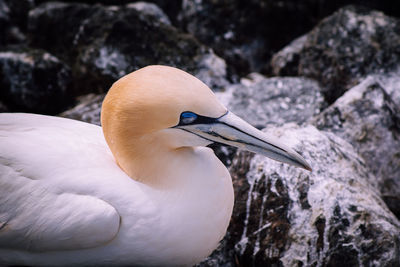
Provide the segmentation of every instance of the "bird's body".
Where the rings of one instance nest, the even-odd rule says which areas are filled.
[[[102,127],[67,119],[31,114],[0,114],[0,265],[59,266],[175,266],[193,265],[211,253],[225,234],[233,208],[233,192],[231,179],[228,171],[209,148],[203,147],[213,142],[219,142],[253,151],[310,170],[309,165],[296,152],[251,126],[227,110],[204,83],[186,73],[174,68],[162,66],[149,66],[125,76],[115,83],[109,91],[102,105]]]
[[[68,119],[28,114],[0,114],[0,263],[7,264],[46,265],[52,266],[77,264],[90,265],[94,263],[125,265],[133,263],[137,265],[163,265],[167,263],[172,265],[193,264],[210,254],[224,234],[228,225],[233,204],[232,182],[226,169],[209,148],[200,147],[181,152],[185,160],[177,158],[168,161],[172,169],[164,176],[173,175],[181,181],[171,188],[157,189],[131,179],[117,165],[105,141],[100,127]]]

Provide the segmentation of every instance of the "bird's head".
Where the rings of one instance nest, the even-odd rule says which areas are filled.
[[[109,91],[103,103],[101,120],[105,137],[110,148],[121,167],[129,174],[129,162],[124,163],[124,159],[137,157],[143,157],[146,152],[155,149],[165,149],[172,150],[186,147],[207,145],[214,142],[230,145],[264,155],[273,159],[310,170],[308,163],[297,153],[274,138],[268,136],[247,123],[226,109],[217,99],[211,90],[202,82],[193,76],[176,68],[164,66],[148,66],[123,77],[115,83]]]

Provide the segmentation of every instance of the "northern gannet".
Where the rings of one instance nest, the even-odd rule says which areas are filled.
[[[273,138],[254,128],[225,108],[206,85],[191,75],[175,68],[163,66],[148,66],[125,76],[112,85],[103,103],[101,119],[102,127],[64,118],[30,114],[0,114],[0,265],[59,266],[107,266],[114,265],[159,266],[193,265],[206,257],[215,249],[225,233],[231,216],[234,198],[231,178],[227,169],[206,146],[213,142],[227,144],[261,154],[306,169],[311,168],[300,155]]]

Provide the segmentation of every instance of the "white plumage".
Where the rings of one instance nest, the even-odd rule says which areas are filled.
[[[125,122],[104,129],[105,136],[109,138],[106,143],[101,127],[63,118],[29,114],[0,114],[0,265],[66,266],[79,265],[135,265],[140,266],[191,265],[200,261],[212,252],[224,235],[230,219],[233,205],[233,190],[230,176],[227,170],[210,149],[203,147],[222,134],[230,140],[220,141],[263,153],[258,144],[244,143],[246,133],[236,131],[243,122],[227,115],[224,108],[212,102],[213,95],[204,89],[205,85],[190,75],[173,68],[157,66],[151,66],[135,72],[114,85],[106,99],[103,109],[109,114],[102,118],[103,124],[114,125],[108,120]],[[124,90],[140,90],[135,83],[141,81],[140,86],[153,93],[154,99],[161,90],[174,90],[162,84],[169,82],[172,76],[171,88],[177,87],[174,83],[191,84],[199,95],[198,99],[185,100],[182,105],[192,106],[196,119],[203,115],[208,117],[196,123],[180,125],[179,114],[189,110],[185,107],[176,107],[175,103],[167,105],[159,99],[155,102],[164,104],[163,113],[174,113],[150,123],[145,112],[151,113],[155,107],[151,96],[128,101],[130,96],[124,95]],[[281,152],[267,140],[254,134],[249,137],[265,143],[266,155],[306,168],[310,168],[295,152],[285,147]],[[234,131],[228,134],[226,118],[231,118]],[[177,99],[185,95],[178,90],[176,94]],[[143,82],[150,75],[154,81]],[[127,136],[126,143],[117,143]],[[132,125],[142,119],[142,125]],[[223,129],[218,128],[222,117]],[[167,98],[174,101],[169,92]]]

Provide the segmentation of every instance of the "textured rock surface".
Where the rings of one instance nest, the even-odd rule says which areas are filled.
[[[230,87],[225,93],[216,93],[223,103],[233,112],[257,128],[263,128],[268,124],[282,124],[286,122],[292,122],[303,123],[321,111],[326,105],[325,101],[320,93],[321,89],[317,82],[310,79],[302,78],[267,78],[259,74],[254,73],[245,78],[241,79],[241,82]]]
[[[259,1],[253,0],[249,1],[235,0],[203,0],[199,1],[183,0],[179,20],[183,28],[194,35],[201,41],[215,50],[217,54],[225,59],[230,67],[241,74],[264,71],[268,69],[266,65],[272,53],[280,49],[296,37],[309,31],[318,21],[334,12],[340,7],[347,4],[360,4],[372,8],[380,9],[397,16],[400,14],[400,4],[394,1],[388,2],[376,0],[366,0],[338,1],[318,0],[296,1],[289,0],[279,1]]]
[[[389,71],[399,67],[400,57],[400,20],[387,16],[382,13],[355,6],[349,6],[341,9],[322,21],[309,34],[293,43],[291,48],[285,48],[274,56],[271,62],[274,75],[299,75],[313,78],[321,82],[327,88],[324,92],[327,100],[331,103],[348,89],[354,85],[362,78],[369,74]]]
[[[378,82],[381,87],[385,89],[385,90],[390,96],[397,106],[400,107],[400,68],[399,70],[392,72],[379,75],[373,75],[372,77]]]
[[[387,208],[374,186],[374,178],[353,148],[346,142],[330,133],[323,134],[311,126],[299,128],[293,124],[287,124],[280,128],[271,128],[266,132],[279,136],[290,146],[301,152],[305,159],[311,163],[314,172],[309,172],[270,160],[258,155],[254,156],[247,153],[240,153],[231,168],[234,180],[236,199],[233,217],[230,228],[231,241],[235,246],[235,251],[240,266],[370,266],[399,266],[400,236],[400,223]]]
[[[0,0],[0,46],[11,44],[17,44],[25,42],[26,38],[25,34],[23,33],[26,29],[26,23],[29,9],[33,7],[33,0],[21,0],[17,1],[7,0]]]
[[[132,8],[136,10],[142,14],[148,16],[153,16],[154,19],[161,22],[165,24],[171,25],[171,23],[168,17],[157,5],[153,3],[143,2],[134,2],[136,3],[131,3],[126,6],[128,8]]]
[[[275,51],[297,35],[311,28],[315,18],[312,14],[311,8],[301,3],[295,3],[293,2],[285,4],[281,2],[249,1],[245,3],[238,0],[227,1],[223,0],[210,0],[194,1],[182,0],[182,10],[180,14],[180,22],[187,31],[195,36],[204,43],[210,46],[230,64],[235,70],[241,74],[246,74],[252,71],[260,71],[267,61],[271,54],[271,51]],[[274,38],[279,32],[281,38]],[[274,25],[272,28],[265,25]],[[299,17],[298,13],[302,13]]]
[[[21,49],[15,49],[4,52],[0,52],[0,99],[6,104],[10,111],[36,112],[48,114],[54,114],[64,109],[72,100],[68,93],[69,85],[71,81],[70,69],[62,61],[50,54],[41,50],[36,50],[25,48]]]
[[[387,204],[396,215],[400,217],[400,109],[393,101],[390,96],[375,78],[369,77],[360,84],[348,91],[314,120],[314,123],[318,129],[332,132],[351,143],[357,150],[364,159],[368,167],[373,173],[377,180],[383,199],[387,200]]]
[[[40,46],[69,59],[79,83],[80,89],[91,88],[92,92],[96,90],[102,92],[107,90],[116,79],[138,68],[153,64],[160,64],[176,66],[192,73],[200,78],[213,88],[217,89],[228,84],[225,62],[214,54],[212,50],[202,45],[194,38],[165,23],[165,16],[155,16],[146,12],[141,12],[138,8],[113,6],[105,7],[100,5],[90,6],[83,4],[47,3],[30,12],[30,31],[33,36],[32,43],[36,46]],[[65,29],[67,33],[61,36],[57,33]],[[47,34],[54,34],[53,39],[48,39]]]
[[[78,98],[77,104],[72,108],[59,114],[60,116],[68,118],[82,121],[98,125],[101,125],[101,121],[100,118],[102,102],[105,96],[104,94],[97,95],[95,94],[87,94],[89,95],[84,95]]]

